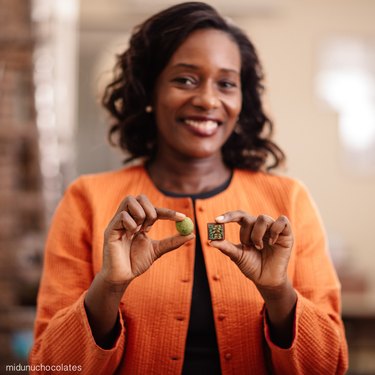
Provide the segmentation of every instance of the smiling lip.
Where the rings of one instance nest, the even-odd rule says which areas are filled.
[[[221,123],[221,121],[212,118],[200,117],[189,117],[182,120],[188,130],[194,134],[203,137],[208,137],[214,135],[217,131],[218,128]]]

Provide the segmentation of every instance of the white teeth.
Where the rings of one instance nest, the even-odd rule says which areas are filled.
[[[218,123],[215,121],[210,120],[206,121],[198,121],[186,119],[187,120],[184,120],[185,123],[196,128],[204,130],[212,130],[218,127]]]

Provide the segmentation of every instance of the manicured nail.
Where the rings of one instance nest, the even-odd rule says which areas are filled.
[[[224,220],[224,216],[222,215],[221,215],[215,218],[216,223],[217,222],[220,222]]]
[[[185,214],[178,212],[176,212],[175,215],[175,217],[181,220],[183,220],[186,216]]]
[[[263,246],[258,244],[255,244],[256,249],[261,250],[263,249]]]

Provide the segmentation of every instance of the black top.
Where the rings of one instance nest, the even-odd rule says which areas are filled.
[[[196,226],[196,241],[193,288],[190,318],[185,350],[185,354],[182,375],[193,375],[202,374],[221,375],[220,361],[213,314],[210,292],[198,226]],[[174,197],[189,197],[193,200],[194,212],[194,218],[196,223],[195,206],[195,200],[208,198],[218,194],[225,190],[229,185],[231,181],[232,175],[225,183],[210,191],[199,194],[179,194],[161,190],[166,195]]]

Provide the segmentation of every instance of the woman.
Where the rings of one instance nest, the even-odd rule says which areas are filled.
[[[134,31],[129,49],[119,56],[116,78],[107,88],[103,102],[114,118],[111,134],[132,159],[143,157],[143,164],[111,172],[81,177],[69,187],[56,212],[47,242],[44,271],[39,294],[34,346],[30,357],[32,363],[66,363],[80,365],[83,373],[92,374],[288,374],[343,374],[347,367],[347,349],[340,314],[339,283],[327,254],[325,238],[317,212],[305,188],[295,180],[270,174],[267,170],[278,166],[284,159],[283,152],[269,139],[273,126],[261,108],[262,73],[254,47],[241,30],[226,21],[211,7],[203,3],[191,2],[174,6],[153,16]],[[225,239],[207,242],[207,223],[214,221],[225,225]],[[175,222],[183,220],[186,215],[195,221],[195,234],[176,236]]]

